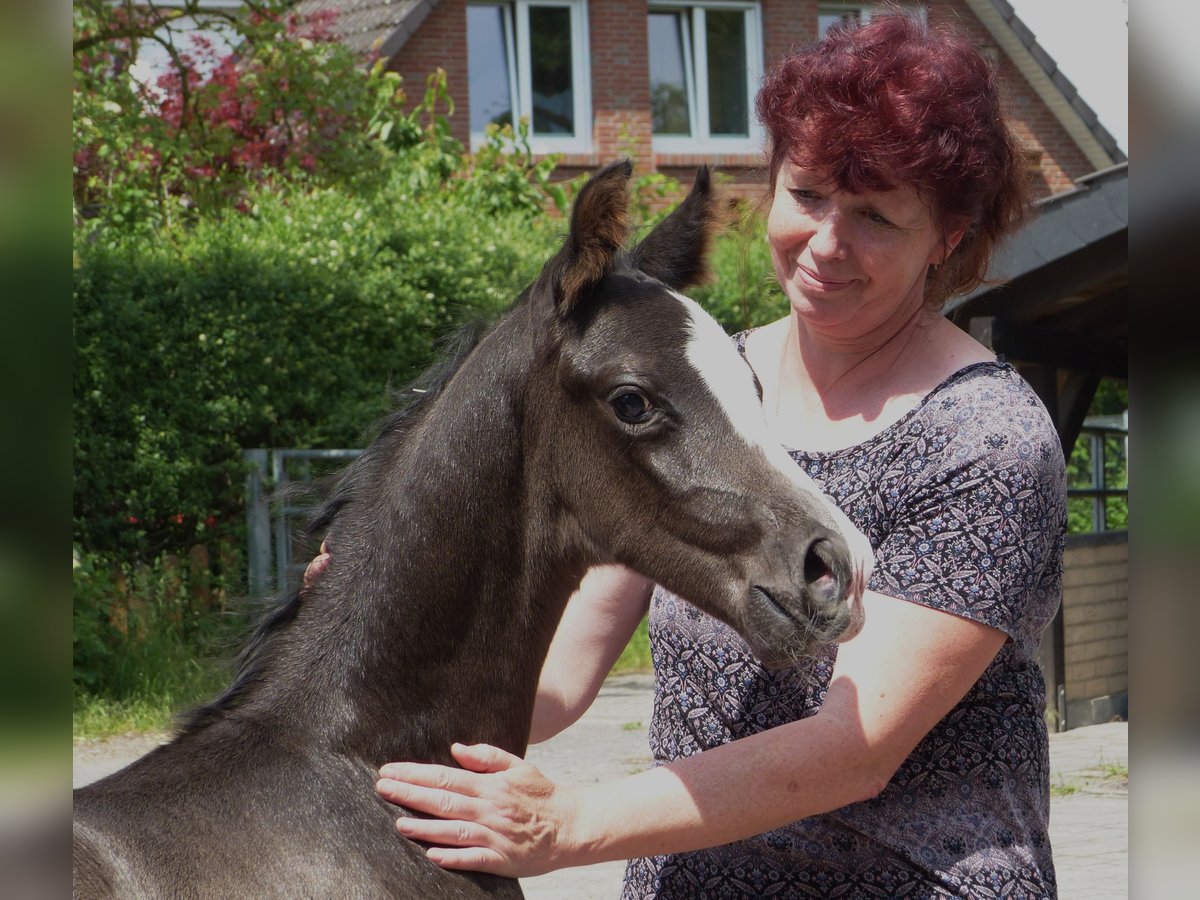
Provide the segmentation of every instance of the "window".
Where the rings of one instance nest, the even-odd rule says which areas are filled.
[[[531,146],[534,152],[587,152],[591,145],[590,86],[588,76],[585,0],[518,0],[514,3],[482,3],[467,5],[468,85],[472,146],[478,146],[489,123],[515,125],[514,117],[526,116],[530,123]]]
[[[845,3],[820,3],[818,9],[818,38],[823,38],[830,27],[840,24],[850,24],[869,21],[871,17],[871,7],[865,4]]]
[[[877,8],[875,4],[840,2],[819,3],[818,10],[818,38],[823,38],[830,27],[836,24],[868,23]],[[924,21],[928,19],[928,8],[923,4],[902,4]]]
[[[1074,534],[1128,529],[1128,410],[1121,415],[1089,416],[1084,422],[1082,430],[1067,464],[1068,488],[1068,532]]]
[[[761,74],[761,36],[758,4],[739,2],[714,2],[682,6],[651,3],[648,22],[649,62],[654,149],[661,152],[757,152],[760,148],[760,129],[753,115],[753,93]]]

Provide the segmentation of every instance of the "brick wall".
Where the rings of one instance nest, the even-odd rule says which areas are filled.
[[[962,0],[928,0],[930,22],[953,21],[967,33],[989,58],[998,63],[1003,96],[1008,116],[1028,155],[1035,196],[1040,198],[1072,188],[1074,180],[1093,171],[1093,167],[1054,115],[1016,68],[1011,59],[996,44],[992,36],[973,14]]]
[[[1073,536],[1069,539],[1064,561],[1063,600],[1065,658],[1065,689],[1068,723],[1072,728],[1111,720],[1114,715],[1128,716],[1128,532],[1111,532],[1105,534]],[[1049,630],[1043,642],[1043,667],[1048,678],[1052,673]],[[1053,693],[1047,694],[1053,706]]]
[[[588,4],[593,116],[593,150],[598,165],[621,156],[633,155],[640,169],[649,170],[652,164],[648,44],[646,34],[647,0],[592,0]]]
[[[732,180],[728,190],[733,196],[761,197],[766,172],[758,156],[738,156],[719,159],[650,153],[651,129],[646,30],[647,0],[588,0],[593,117],[593,152],[564,159],[564,174],[591,169],[618,156],[633,153],[641,168],[665,171],[687,183],[701,161],[718,165]],[[1093,168],[1057,120],[962,0],[927,0],[931,21],[957,21],[1000,67],[1006,105],[1018,135],[1026,148],[1037,197],[1068,190],[1075,179],[1089,173]],[[393,60],[392,68],[404,75],[409,96],[414,102],[421,97],[425,76],[439,66],[446,68],[457,110],[451,121],[453,134],[465,143],[469,141],[465,0],[442,0]],[[768,66],[785,54],[816,39],[818,0],[762,0],[764,60]]]
[[[440,67],[446,69],[449,92],[455,104],[455,114],[449,118],[452,135],[468,147],[470,127],[467,86],[468,80],[466,22],[466,0],[440,0],[417,30],[389,63],[389,68],[403,76],[405,89],[410,105],[416,105],[423,98],[426,77]]]

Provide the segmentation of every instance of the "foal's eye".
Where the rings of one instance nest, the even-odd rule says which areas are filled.
[[[626,387],[618,390],[610,399],[610,403],[618,418],[629,424],[641,424],[646,422],[650,417],[653,407],[649,400],[641,391],[634,388]]]

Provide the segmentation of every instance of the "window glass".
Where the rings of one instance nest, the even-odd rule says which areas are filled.
[[[520,118],[529,122],[530,147],[534,153],[561,152],[587,152],[590,148],[589,83],[585,0],[516,0],[512,2],[483,2],[467,3],[469,118],[472,148],[481,147],[489,124],[516,126]]]
[[[468,64],[468,88],[471,132],[483,132],[488,124],[513,124],[512,107],[512,87],[509,81],[509,70],[504,22],[504,10],[499,6],[467,5]]]
[[[749,132],[745,14],[740,10],[707,9],[706,13],[707,33],[706,47],[707,51],[710,134],[717,136],[747,136]]]
[[[684,38],[684,14],[677,12],[650,12],[649,17],[649,45],[652,50],[649,56],[650,83],[652,106],[653,134],[689,135],[691,131],[687,82],[685,71]]]
[[[817,14],[817,34],[824,38],[824,33],[835,25],[847,24],[852,25],[862,18],[862,14],[857,10],[840,12],[823,12]]]
[[[571,12],[569,8],[532,6],[529,10],[529,26],[531,49],[532,126],[535,134],[575,134],[572,64]]]

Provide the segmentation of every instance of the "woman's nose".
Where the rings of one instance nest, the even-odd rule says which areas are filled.
[[[846,256],[846,247],[839,216],[835,213],[826,215],[821,218],[808,242],[810,251],[814,256],[825,259],[837,259]]]

